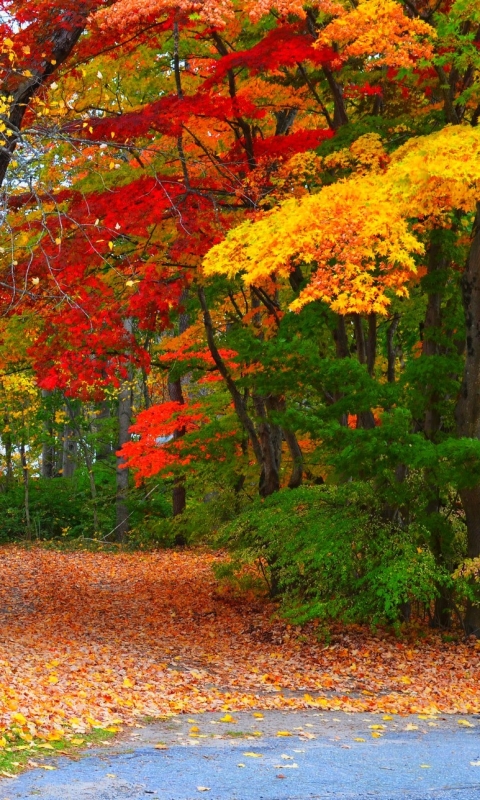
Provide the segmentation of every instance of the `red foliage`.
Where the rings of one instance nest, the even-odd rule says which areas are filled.
[[[174,438],[175,434],[180,430],[183,434],[191,432],[199,428],[202,423],[208,421],[199,403],[187,405],[173,401],[152,406],[138,415],[137,421],[130,429],[131,433],[140,437],[125,444],[118,453],[124,460],[123,467],[131,467],[135,469],[135,479],[138,486],[144,479],[170,469],[177,465],[186,465],[191,459],[191,455],[182,455],[183,438]]]
[[[232,53],[223,57],[212,66],[213,75],[207,83],[211,85],[224,77],[231,70],[245,68],[254,73],[276,71],[280,66],[290,67],[307,60],[316,65],[328,64],[336,58],[333,50],[327,47],[314,49],[313,45],[314,41],[313,35],[302,33],[300,25],[292,25],[284,24],[271,31],[257,44],[250,49]]]

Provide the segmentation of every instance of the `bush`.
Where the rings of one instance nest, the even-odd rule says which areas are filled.
[[[366,484],[349,484],[335,488],[326,486],[304,487],[294,490],[285,489],[266,499],[256,501],[233,521],[223,526],[217,543],[233,550],[245,560],[261,559],[267,566],[271,593],[281,595],[284,613],[296,622],[301,623],[313,618],[376,623],[382,621],[395,622],[401,618],[403,605],[413,600],[429,604],[438,594],[438,587],[446,578],[435,564],[435,560],[427,546],[428,532],[413,527],[401,529],[382,521],[380,516],[367,511],[363,501],[370,490]]]

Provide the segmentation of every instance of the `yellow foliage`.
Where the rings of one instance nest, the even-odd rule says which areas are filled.
[[[207,275],[222,273],[232,277],[241,272],[246,285],[257,283],[272,275],[286,279],[297,264],[311,266],[310,282],[289,307],[297,311],[310,302],[323,299],[337,313],[386,313],[393,293],[400,297],[408,294],[408,285],[418,274],[415,257],[424,254],[423,244],[412,234],[411,218],[424,219],[429,225],[450,224],[450,215],[453,210],[471,211],[480,198],[480,132],[478,128],[455,126],[427,136],[412,139],[396,152],[389,167],[383,172],[372,171],[323,188],[318,194],[285,201],[279,208],[264,214],[254,222],[248,221],[229,232],[225,240],[211,249],[204,259],[204,270]],[[359,140],[350,149],[349,155],[363,154],[365,142]],[[376,153],[381,143],[371,134],[366,138]]]
[[[448,126],[428,136],[413,138],[395,152],[387,173],[391,194],[396,203],[403,204],[405,213],[410,216],[429,217],[432,225],[441,223],[452,210],[472,211],[480,198],[480,129],[467,125],[463,126]]]
[[[389,161],[389,157],[384,148],[380,134],[369,133],[359,137],[350,147],[336,151],[323,158],[323,165],[328,169],[351,169],[361,174],[371,171],[378,171],[385,168]]]
[[[253,284],[273,274],[286,278],[297,263],[315,265],[309,284],[291,306],[291,310],[298,310],[310,301],[324,299],[337,313],[385,313],[389,303],[386,291],[392,290],[399,295],[406,295],[405,285],[416,273],[413,253],[423,253],[423,247],[408,229],[408,224],[386,195],[378,179],[368,176],[326,187],[316,195],[286,201],[279,209],[266,214],[255,223],[247,222],[230,232],[224,241],[210,250],[204,261],[205,274],[222,273],[232,276],[243,270],[245,283]]]
[[[419,59],[432,57],[432,46],[430,40],[436,36],[434,29],[424,21],[406,15],[401,4],[392,0],[362,0],[354,9],[336,4],[331,9],[336,18],[328,24],[318,38],[317,46],[330,46],[334,44],[339,48],[339,64],[350,58],[366,58],[366,69],[375,69],[384,65],[398,68],[415,66]]]

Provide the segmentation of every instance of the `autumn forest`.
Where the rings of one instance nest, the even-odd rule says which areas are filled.
[[[480,630],[480,11],[478,0],[66,0],[1,0],[0,22],[0,611],[18,591],[18,570],[28,567],[20,583],[57,626],[59,655],[42,680],[34,663],[19,683],[0,650],[0,734],[14,724],[18,734],[81,735],[99,720],[114,726],[139,708],[156,713],[182,710],[187,688],[198,708],[220,707],[219,695],[165,682],[150,670],[141,645],[191,647],[201,661],[207,644],[193,644],[188,632],[195,615],[210,614],[211,592],[225,605],[208,620],[215,638],[226,623],[216,654],[238,649],[242,678],[218,667],[240,705],[250,706],[256,671],[273,685],[289,683],[286,665],[273,674],[265,652],[280,641],[296,661],[302,639],[318,643],[336,634],[353,637],[345,649],[380,648],[376,630],[393,643],[418,630],[426,637],[425,663],[435,658],[436,641],[474,653]],[[94,639],[104,613],[111,614],[108,663],[118,685],[107,702],[84,679],[59,702],[65,625],[72,636],[80,608]],[[325,664],[321,681],[312,666],[311,651],[300,670],[308,693],[299,705],[313,703],[311,693],[354,678]],[[179,617],[187,612],[174,593],[180,590],[191,612],[179,633],[159,625],[166,599],[154,589],[159,578]],[[378,708],[416,708],[402,667],[387,682],[392,699]],[[479,691],[449,671],[436,705]],[[251,672],[255,635],[240,647],[238,639],[246,613],[264,637]],[[26,634],[41,647],[21,608],[10,633],[18,642]],[[100,592],[117,578],[127,591],[112,605]],[[114,646],[126,623],[135,644],[128,653]],[[134,619],[127,624],[120,609],[133,602]],[[121,665],[134,658],[139,682]],[[372,675],[365,694],[373,696],[380,685]],[[65,725],[68,704],[77,722]],[[140,625],[147,640],[134,639]]]

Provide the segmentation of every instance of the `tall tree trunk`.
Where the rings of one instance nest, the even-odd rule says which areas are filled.
[[[457,432],[460,437],[480,439],[480,202],[477,206],[472,243],[464,274],[462,278],[462,294],[465,314],[466,334],[466,348],[463,381],[456,409]],[[460,495],[466,518],[467,534],[467,557],[474,558],[480,556],[480,484],[461,491]],[[465,625],[468,631],[480,637],[480,607],[469,605],[466,612]]]
[[[268,420],[268,412],[276,409],[278,399],[271,396],[264,398],[260,396],[254,396],[253,400],[255,409],[258,416],[257,431],[262,450],[263,460],[259,483],[259,492],[261,496],[266,497],[280,489],[280,474],[282,431],[280,427]]]
[[[4,431],[2,434],[2,439],[5,455],[5,491],[9,490],[13,482],[13,449],[12,436],[9,427],[9,418],[8,414],[4,414]]]
[[[77,441],[75,437],[74,432],[70,425],[67,422],[64,426],[63,437],[62,462],[62,478],[72,478],[76,467]]]
[[[186,487],[184,477],[181,476],[175,479],[172,494],[172,512],[174,517],[181,515],[184,511],[186,507]],[[168,392],[171,401],[177,402],[183,405],[185,401],[183,393],[181,378],[168,381]],[[189,315],[184,313],[179,315],[179,334],[184,333],[189,326]],[[174,435],[174,439],[182,438],[185,434],[185,428],[180,428],[175,430]],[[187,292],[183,291],[180,302],[185,303],[187,299]]]
[[[44,440],[42,445],[41,468],[41,478],[50,479],[54,477],[56,472],[54,435],[51,417],[52,415],[47,402],[45,410],[46,416],[43,425]],[[42,390],[41,394],[43,399],[48,401],[51,392],[47,390]]]
[[[366,341],[364,330],[362,317],[358,314],[354,314],[353,317],[357,355],[360,364],[366,365],[370,375],[372,375],[375,362],[376,352],[376,316],[373,314],[369,315],[368,324],[368,338]],[[358,412],[357,419],[357,427],[367,429],[371,429],[375,428],[375,421],[373,413],[370,409]]]
[[[296,436],[294,432],[283,429],[283,434],[292,458],[292,469],[288,484],[288,487],[292,489],[297,488],[302,485],[303,479],[304,463],[303,454]]]
[[[428,270],[424,283],[427,293],[427,304],[423,329],[422,350],[422,358],[434,357],[440,354],[439,338],[443,324],[442,313],[442,277],[447,267],[447,261],[442,251],[442,242],[438,240],[438,232],[432,231],[428,260]],[[441,511],[440,491],[431,472],[427,470],[425,474],[429,497],[426,512],[431,518],[432,551],[438,564],[444,563],[445,557],[441,531],[439,531],[436,522]],[[424,388],[427,403],[423,423],[424,434],[431,442],[436,440],[441,427],[441,416],[438,408],[439,394],[435,385],[427,384]],[[432,623],[435,627],[450,628],[450,602],[442,587],[439,587],[440,594],[436,599]]]
[[[114,533],[114,539],[121,544],[126,541],[129,530],[129,514],[127,502],[128,498],[129,476],[129,468],[123,468],[123,458],[117,455],[116,460],[116,527]],[[130,440],[130,429],[132,414],[132,405],[131,366],[129,370],[128,381],[123,385],[118,398],[118,450]],[[127,333],[131,334],[133,330],[132,319],[127,319],[123,322]]]
[[[20,456],[24,489],[24,505],[26,524],[26,539],[31,542],[32,534],[30,513],[29,490],[29,470],[26,457],[26,451],[25,442],[22,440],[20,447]]]
[[[204,290],[200,287],[198,290],[198,295],[203,314],[204,324],[208,346],[213,360],[231,395],[234,407],[239,420],[250,440],[257,463],[262,471],[264,465],[264,455],[262,446],[253,421],[249,413],[247,406],[247,398],[240,392],[227,367],[216,345],[215,336],[211,315],[207,305]]]

